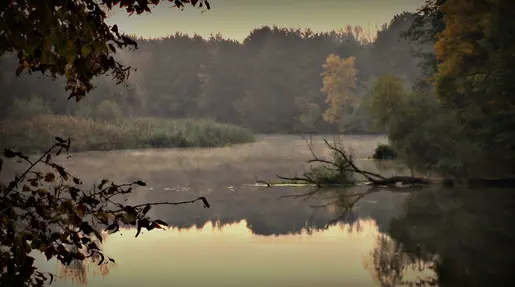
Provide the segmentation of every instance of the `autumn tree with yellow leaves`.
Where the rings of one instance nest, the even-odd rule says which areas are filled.
[[[355,92],[357,80],[356,81],[357,70],[355,67],[355,58],[351,57],[343,59],[334,54],[330,54],[327,58],[323,66],[324,70],[322,74],[323,78],[323,86],[321,91],[327,94],[326,102],[329,104],[329,108],[324,112],[323,117],[325,121],[339,125],[339,129],[343,129],[346,123],[346,119],[342,116],[347,113],[343,112],[347,109],[352,109],[356,102]]]

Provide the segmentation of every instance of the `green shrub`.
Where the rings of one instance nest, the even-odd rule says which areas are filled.
[[[376,147],[372,156],[373,159],[380,160],[389,160],[397,158],[397,153],[395,149],[389,145],[387,144],[378,144],[378,146]]]
[[[329,169],[325,166],[317,166],[310,168],[312,169],[305,174],[319,184],[329,184],[327,185],[336,184],[351,184],[356,181],[351,173],[339,170],[335,170]]]
[[[208,120],[175,120],[152,118],[122,119],[117,122],[102,122],[91,119],[86,119],[69,116],[42,116],[25,120],[12,120],[0,121],[0,148],[13,148],[25,152],[38,152],[52,144],[55,136],[72,139],[74,151],[130,149],[161,148],[217,147],[255,141],[253,134],[248,130],[238,126],[218,123]]]
[[[339,167],[328,166],[326,165],[313,167],[304,175],[321,185],[328,184],[328,185],[335,184],[352,184],[356,182],[356,179],[353,172],[351,172],[352,168],[349,161],[344,158],[341,154],[337,152],[333,152],[331,161]],[[352,160],[352,156],[351,153],[340,147],[340,151],[344,152],[348,158],[348,159]]]

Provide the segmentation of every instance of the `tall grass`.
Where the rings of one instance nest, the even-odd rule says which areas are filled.
[[[46,115],[24,120],[12,120],[0,121],[0,148],[13,148],[25,152],[38,152],[54,143],[54,137],[71,138],[73,151],[102,150],[131,149],[158,148],[218,147],[230,144],[235,144],[255,141],[252,132],[239,126],[219,123],[209,120],[196,120],[190,119],[176,120],[153,118],[126,119],[113,123],[79,118],[68,116],[52,116]]]

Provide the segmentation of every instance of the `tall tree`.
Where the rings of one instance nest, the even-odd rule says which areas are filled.
[[[437,96],[446,107],[457,110],[459,119],[466,127],[469,136],[481,143],[485,153],[482,157],[490,165],[499,167],[499,162],[513,174],[515,167],[512,163],[515,159],[515,138],[512,131],[515,126],[515,100],[512,95],[515,91],[515,84],[513,80],[515,73],[515,56],[512,52],[515,48],[515,37],[514,33],[515,25],[512,20],[515,7],[513,1],[496,0],[492,1],[466,1],[449,1],[439,6],[440,11],[444,14],[445,28],[439,35],[435,45],[436,56],[439,62],[437,72],[435,76]]]
[[[236,122],[241,124],[240,118],[236,109],[234,103],[244,96],[245,90],[243,86],[245,75],[241,72],[244,68],[240,60],[245,59],[244,49],[238,42],[224,39],[219,33],[211,37],[208,43],[209,57],[206,62],[202,64],[199,75],[201,84],[201,89],[197,103],[202,115],[213,118],[218,121],[225,122]]]
[[[320,90],[328,95],[326,100],[330,107],[325,111],[323,116],[326,121],[337,124],[342,131],[346,123],[346,120],[344,116],[346,114],[345,109],[353,109],[355,102],[356,77],[357,71],[355,67],[355,58],[351,57],[343,59],[336,55],[330,54],[326,59],[326,61],[323,66],[324,70],[322,74],[323,78],[323,88]]]
[[[448,0],[426,0],[423,6],[413,14],[412,23],[408,30],[402,33],[402,37],[406,38],[412,42],[420,45],[417,54],[423,64],[422,66],[426,76],[430,78],[437,71],[437,60],[433,49],[433,45],[437,40],[439,33],[445,29],[444,15],[439,7]],[[429,80],[422,83],[426,87],[430,86],[431,79],[426,79]]]

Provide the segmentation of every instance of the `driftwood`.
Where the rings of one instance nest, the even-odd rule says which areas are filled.
[[[334,152],[336,157],[340,157],[342,160],[335,160],[331,161],[318,157],[314,151],[312,143],[308,142],[309,149],[313,157],[308,163],[321,163],[326,169],[338,172],[348,172],[361,175],[368,181],[366,184],[376,186],[388,186],[393,187],[399,184],[404,185],[425,185],[433,183],[435,181],[425,178],[410,176],[398,176],[386,177],[376,173],[360,169],[356,165],[350,153],[349,153],[343,149],[338,148],[335,144],[330,144],[327,140],[323,140],[330,150]],[[288,181],[302,182],[315,185],[320,188],[323,185],[337,185],[319,182],[316,178],[313,178],[309,173],[305,173],[301,176],[287,177],[276,175],[277,178]],[[271,183],[265,183],[270,187]],[[349,183],[342,182],[340,185]],[[259,181],[262,183],[265,181]]]
[[[434,181],[424,178],[409,176],[393,176],[385,179],[381,179],[372,181],[370,182],[374,185],[381,186],[388,186],[398,184],[396,183],[404,184],[415,185],[413,184],[420,185],[424,185],[433,183]]]

